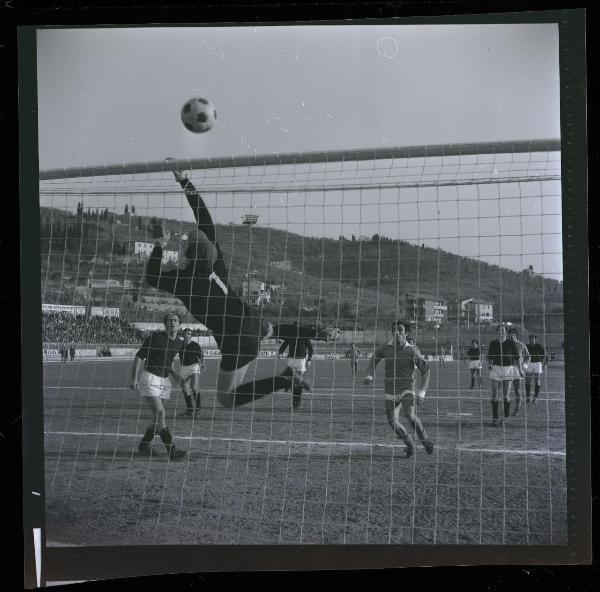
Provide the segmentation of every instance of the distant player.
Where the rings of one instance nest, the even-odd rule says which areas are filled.
[[[284,339],[278,351],[278,358],[282,355],[289,346],[289,352],[287,358],[287,372],[293,379],[293,408],[298,409],[301,403],[301,399],[303,388],[310,392],[311,388],[309,383],[303,378],[307,368],[311,364],[313,352],[313,348],[310,339],[299,336],[303,333],[301,325],[297,324],[298,332],[297,338],[291,334]]]
[[[70,361],[74,361],[75,357],[76,350],[74,345],[72,345],[69,347],[69,351]]]
[[[439,358],[440,366],[445,367],[446,348],[443,346],[440,347]]]
[[[477,339],[473,339],[471,347],[467,350],[466,355],[469,361],[469,367],[471,375],[471,380],[470,389],[474,389],[475,385],[475,380],[477,379],[478,386],[481,387],[482,383],[481,371],[482,367],[482,352],[479,346],[479,343]]]
[[[396,320],[392,325],[393,339],[377,348],[369,361],[364,383],[369,385],[373,383],[376,367],[381,360],[385,360],[385,373],[384,386],[386,414],[390,425],[399,439],[406,443],[406,457],[414,455],[414,441],[400,420],[399,415],[401,410],[426,450],[430,455],[435,447],[429,439],[423,426],[415,411],[415,406],[419,404],[425,396],[430,377],[430,367],[419,351],[407,343],[407,336],[408,326]],[[415,384],[415,367],[419,372],[420,378],[418,388]]]
[[[175,443],[165,421],[165,403],[170,399],[171,385],[171,376],[179,380],[179,376],[172,368],[172,364],[175,358],[181,355],[183,343],[178,336],[178,330],[180,322],[179,316],[174,313],[168,313],[163,320],[167,331],[158,331],[153,333],[145,339],[140,349],[135,356],[131,376],[131,388],[138,390],[143,400],[153,413],[153,422],[147,429],[138,447],[140,454],[151,455],[153,438],[158,434],[166,449],[170,460],[180,460],[186,457],[186,452],[176,448]],[[145,367],[142,367],[145,360]]]
[[[526,403],[530,403],[531,379],[534,378],[534,396],[532,402],[534,404],[536,403],[540,392],[542,369],[546,362],[546,356],[544,347],[541,344],[537,343],[537,337],[530,334],[528,348],[530,356],[530,361],[529,365],[526,369],[525,390],[526,392]]]
[[[62,362],[64,363],[69,360],[68,359],[68,350],[67,345],[63,344],[60,346],[60,350],[59,350]]]
[[[519,356],[514,365],[516,376],[513,381],[513,385],[515,396],[515,404],[513,412],[513,416],[517,416],[519,412],[521,404],[521,388],[523,381],[525,368],[529,365],[530,355],[526,346],[522,342],[518,340],[518,332],[516,327],[510,327],[508,331],[508,336],[515,344],[519,352]]]
[[[355,346],[354,342],[352,342],[349,349],[345,351],[345,355],[349,357],[351,366],[352,377],[355,379],[358,371],[358,358],[362,352]]]
[[[222,354],[217,381],[217,399],[224,407],[231,408],[249,403],[275,391],[292,387],[293,378],[288,373],[244,383],[246,373],[251,362],[257,359],[261,340],[278,337],[283,340],[288,337],[326,340],[331,337],[331,331],[316,324],[297,326],[282,323],[274,327],[267,319],[263,318],[261,309],[247,304],[235,291],[229,283],[227,266],[216,238],[216,230],[209,212],[200,195],[188,178],[176,170],[174,176],[182,187],[197,222],[197,230],[188,236],[188,245],[185,252],[186,262],[185,268],[168,271],[162,271],[162,252],[170,237],[170,232],[163,228],[157,229],[155,245],[147,265],[145,278],[148,284],[160,290],[164,290],[179,299],[196,319],[210,330]]]
[[[204,354],[201,346],[196,342],[192,340],[192,332],[190,328],[186,328],[183,332],[183,347],[180,354],[181,366],[179,373],[181,379],[180,383],[186,404],[186,415],[197,417],[201,409],[200,374],[205,369],[204,358]]]
[[[513,381],[518,375],[515,369],[515,365],[519,357],[519,352],[513,340],[507,340],[507,328],[503,323],[497,326],[498,338],[490,343],[488,348],[487,357],[489,365],[492,395],[491,401],[492,411],[492,425],[496,426],[501,423],[498,417],[498,399],[499,389],[502,388],[503,400],[504,421],[510,417],[510,388]]]

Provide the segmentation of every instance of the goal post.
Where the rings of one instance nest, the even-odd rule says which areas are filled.
[[[40,171],[41,272],[43,319],[48,496],[54,509],[85,498],[82,491],[100,492],[106,516],[87,517],[85,504],[76,505],[89,529],[89,544],[114,544],[115,533],[124,538],[118,544],[146,544],[167,537],[170,543],[235,544],[327,543],[436,544],[563,544],[567,541],[564,413],[561,146],[559,139],[496,142],[291,153],[101,165]],[[190,205],[172,172],[186,174],[202,197],[211,216],[227,273],[227,289],[271,323],[317,324],[330,329],[329,340],[316,341],[300,408],[292,407],[292,393],[282,389],[235,411],[220,405],[216,393],[221,351],[209,329],[179,299],[148,284],[146,273],[158,223],[171,232],[162,254],[161,270],[180,273],[189,264],[187,247],[198,231]],[[157,463],[139,478],[137,447],[149,412],[129,386],[131,360],[148,332],[158,329],[166,312],[177,312],[204,349],[207,372],[201,375],[202,415],[196,423],[179,418],[186,404],[177,384],[169,401],[174,440],[190,451],[191,461],[172,470],[175,486],[157,484],[159,508],[146,504],[146,487],[158,483]],[[416,443],[416,456],[405,459],[405,442],[389,426],[384,394],[385,362],[377,367],[373,385],[363,381],[376,347],[393,343],[392,322],[404,321],[415,347],[428,362],[429,384],[423,404],[413,406],[436,450],[432,455],[421,445],[414,417],[397,412]],[[544,349],[541,372],[531,375],[527,392],[539,402],[526,407],[524,376],[519,414],[505,427],[491,426],[493,410],[503,409],[502,393],[493,406],[492,384],[486,356],[500,324],[515,328],[523,345],[533,334]],[[277,358],[281,342],[266,338],[248,376],[283,372],[288,361]],[[480,383],[469,353],[474,339],[481,347]],[[61,356],[74,345],[74,364]],[[51,508],[49,520],[59,524],[62,516]]]

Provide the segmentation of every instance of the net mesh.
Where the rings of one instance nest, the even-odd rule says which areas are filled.
[[[567,538],[565,455],[560,156],[558,142],[517,142],[509,144],[408,148],[337,153],[306,153],[201,161],[175,161],[41,172],[40,180],[47,526],[49,544],[466,544],[564,544]],[[216,396],[222,349],[211,330],[178,297],[150,285],[145,275],[159,222],[172,234],[162,253],[161,273],[174,273],[187,265],[186,251],[196,228],[193,213],[172,170],[184,171],[201,195],[212,218],[232,293],[274,325],[296,323],[324,328],[327,339],[313,340],[312,362],[304,375],[309,384],[295,408],[293,394],[283,389],[241,407],[225,408]],[[147,400],[130,388],[133,359],[150,332],[162,329],[165,312],[177,312],[205,353],[205,368],[199,378],[201,409],[191,416],[180,384],[173,382],[165,420],[179,449],[188,451],[186,458],[175,463],[156,436],[152,455],[141,455],[137,448],[152,416]],[[399,420],[415,443],[414,454],[406,459],[407,445],[387,423],[383,360],[371,385],[363,383],[373,351],[392,339],[391,322],[405,320],[415,345],[431,370],[425,400],[412,407],[434,447],[430,455],[422,445],[409,405],[400,405]],[[500,321],[518,331],[518,340],[527,344],[531,334],[545,350],[532,358],[522,380],[510,384],[511,414],[504,422],[502,387],[499,396],[499,426],[492,426],[491,382],[486,355]],[[280,375],[290,361],[276,357],[282,340],[265,339],[247,377],[255,379]],[[473,368],[472,339],[480,343],[483,370]]]

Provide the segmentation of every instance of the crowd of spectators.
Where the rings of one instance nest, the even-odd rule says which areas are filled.
[[[43,313],[42,324],[42,342],[47,343],[57,343],[96,344],[100,343],[129,344],[140,344],[144,337],[143,333],[126,321],[117,317],[93,316],[89,317],[82,315],[75,316],[69,313],[59,312],[61,313]]]

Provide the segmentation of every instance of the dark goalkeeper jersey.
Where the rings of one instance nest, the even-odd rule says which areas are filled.
[[[196,364],[202,364],[204,359],[202,347],[195,341],[191,341],[187,344],[183,343],[182,352],[180,356],[182,366],[190,366]]]
[[[543,346],[538,343],[533,344],[529,344],[527,347],[529,351],[530,357],[530,362],[535,363],[544,362],[545,358],[545,351]]]
[[[177,355],[181,353],[183,342],[179,337],[171,340],[165,331],[159,331],[152,334],[146,338],[136,356],[141,359],[146,361],[146,370],[151,373],[158,376],[165,377],[169,376],[169,370],[174,359]]]
[[[313,350],[310,340],[302,338],[289,338],[284,340],[279,349],[279,354],[283,354],[285,350],[289,347],[288,357],[293,358],[298,358],[300,359],[307,358],[308,362],[312,360]]]
[[[520,352],[515,342],[507,339],[506,341],[502,342],[495,340],[490,343],[488,348],[487,357],[490,364],[497,366],[510,366],[518,363],[520,356]]]
[[[469,360],[472,361],[477,361],[481,359],[481,351],[479,347],[472,347],[467,350],[466,354]]]
[[[146,281],[157,289],[169,292],[181,301],[196,319],[210,329],[223,355],[220,367],[226,370],[232,370],[245,365],[257,357],[261,337],[268,333],[269,323],[263,318],[259,309],[246,304],[228,283],[227,270],[219,246],[215,244],[218,254],[216,261],[208,268],[206,260],[189,261],[185,269],[161,271],[162,251],[161,246],[155,246],[148,263],[146,273]]]

